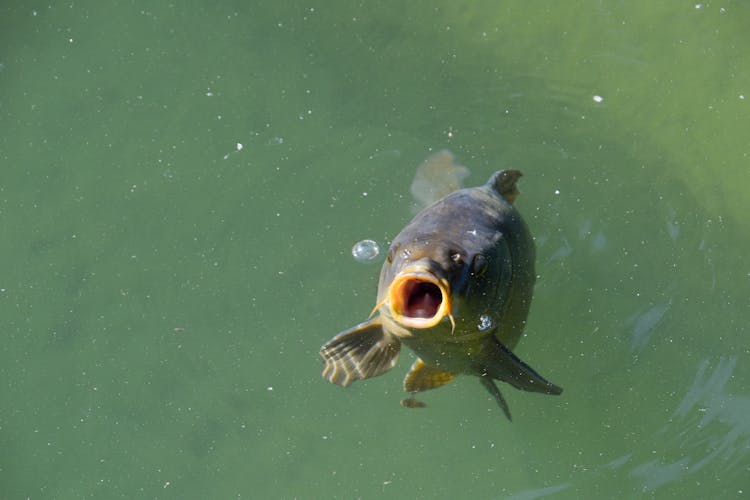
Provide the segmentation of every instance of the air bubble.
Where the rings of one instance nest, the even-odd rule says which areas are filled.
[[[370,239],[366,239],[356,243],[352,248],[352,257],[359,262],[365,263],[374,260],[379,255],[380,251],[378,243]]]
[[[478,327],[480,331],[485,331],[493,329],[495,325],[493,319],[488,315],[480,315]]]

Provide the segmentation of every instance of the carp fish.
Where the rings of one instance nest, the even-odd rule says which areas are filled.
[[[369,320],[341,332],[322,346],[320,354],[324,362],[323,377],[335,385],[347,386],[355,381],[382,375],[395,366],[403,343],[418,356],[403,381],[404,390],[413,395],[400,403],[406,407],[417,408],[425,405],[413,398],[416,393],[444,386],[460,374],[476,376],[494,398],[507,418],[511,418],[509,407],[494,381],[503,381],[520,390],[557,395],[563,390],[544,378],[512,352],[523,333],[531,302],[535,276],[535,246],[527,226],[513,204],[519,193],[516,184],[522,173],[517,170],[503,170],[493,174],[485,185],[456,191],[440,199],[417,214],[392,241],[380,273],[376,304]]]

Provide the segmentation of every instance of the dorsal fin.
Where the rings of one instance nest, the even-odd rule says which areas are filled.
[[[505,199],[512,204],[520,193],[516,185],[517,181],[523,174],[518,170],[503,170],[494,173],[490,178],[487,184]]]

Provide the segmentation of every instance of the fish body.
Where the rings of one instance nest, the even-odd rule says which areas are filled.
[[[509,409],[494,380],[506,382],[521,390],[559,395],[563,389],[547,381],[512,353],[523,332],[533,293],[535,252],[533,240],[527,227],[513,203],[518,195],[516,183],[522,173],[514,169],[495,172],[485,185],[455,191],[422,210],[393,240],[380,274],[376,306],[377,316],[337,335],[320,349],[325,365],[323,376],[333,383],[346,386],[356,380],[379,376],[395,366],[402,344],[406,345],[418,356],[404,380],[404,389],[412,394],[444,385],[460,374],[477,376],[510,419]],[[406,406],[417,407],[416,400],[410,397]]]

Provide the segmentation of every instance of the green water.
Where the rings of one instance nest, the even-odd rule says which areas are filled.
[[[0,258],[0,499],[156,498],[734,498],[750,494],[750,349],[748,345],[750,134],[750,6],[745,2],[348,2],[9,2],[0,5]],[[513,166],[524,171],[518,205],[537,239],[539,278],[526,336],[516,352],[566,392],[556,398],[504,389],[515,420],[509,424],[479,384],[467,378],[423,396],[427,409],[407,411],[398,405],[408,356],[389,374],[342,390],[321,379],[318,349],[332,334],[365,319],[373,306],[378,264],[358,264],[348,252],[363,237],[387,243],[410,217],[409,183],[416,167],[432,151],[449,147],[472,172],[467,185],[481,184],[497,168]]]

